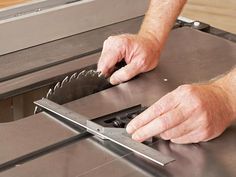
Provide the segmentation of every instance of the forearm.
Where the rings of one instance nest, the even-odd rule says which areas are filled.
[[[139,34],[148,36],[155,39],[160,43],[161,47],[163,46],[170,31],[176,19],[180,13],[183,7],[187,0],[151,0],[150,3],[149,8],[145,16],[143,23],[139,32]]]
[[[226,93],[228,101],[228,103],[231,108],[233,112],[233,117],[235,121],[236,117],[236,66],[234,69],[227,74],[222,77],[221,77],[213,82],[213,84],[215,84],[221,88]]]

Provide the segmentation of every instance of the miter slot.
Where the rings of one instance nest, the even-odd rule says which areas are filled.
[[[101,139],[105,139],[107,138],[102,135],[103,134],[105,130],[104,127],[94,122],[88,120],[87,123],[87,131],[92,134],[95,135]]]
[[[72,138],[65,139],[61,141],[49,145],[42,148],[17,157],[0,164],[0,172],[16,166],[20,164],[22,164],[30,160],[35,159],[39,157],[49,153],[53,151],[57,150],[60,148],[75,142],[81,140],[85,139],[92,136],[90,133],[86,132],[82,132],[82,133],[76,135],[71,137]]]

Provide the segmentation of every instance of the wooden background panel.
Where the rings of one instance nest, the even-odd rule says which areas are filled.
[[[203,22],[205,22],[211,25],[225,30],[236,34],[236,0],[188,0],[188,2],[183,11],[182,16],[184,16],[192,19],[199,20]]]
[[[9,6],[14,5],[28,1],[30,0],[0,0],[0,8],[1,8]]]

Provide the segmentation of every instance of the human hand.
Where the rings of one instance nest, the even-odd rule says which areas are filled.
[[[110,75],[113,71],[116,64],[117,63],[124,59],[127,65],[116,71],[111,75],[110,80],[111,84],[115,85],[126,81],[141,73],[149,71],[153,69],[157,66],[160,53],[160,45],[157,39],[148,35],[140,34],[136,35],[128,34],[123,34],[118,36],[112,36],[105,40],[102,53],[98,63],[98,68],[97,70],[102,72],[106,76]]]
[[[192,85],[182,85],[175,90],[169,93],[131,121],[127,126],[127,132],[132,135],[133,139],[141,142],[153,136],[158,135],[163,139],[170,140],[175,143],[185,144],[188,143],[197,143],[203,141],[207,141],[218,136],[230,125],[234,118],[235,114],[232,107],[233,105],[230,101],[227,91],[215,84],[211,83],[212,84]]]

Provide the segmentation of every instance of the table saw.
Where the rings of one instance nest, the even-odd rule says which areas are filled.
[[[124,33],[136,33],[141,24],[149,1],[139,0],[87,0],[73,1],[65,0],[55,1],[44,1],[31,2],[0,10],[0,122],[0,177],[29,176],[71,177],[86,176],[110,176],[119,177],[123,176],[198,177],[236,177],[236,140],[236,125],[234,124],[230,127],[219,137],[206,143],[179,145],[157,138],[141,143],[133,142],[123,130],[127,122],[163,96],[180,85],[189,83],[204,82],[228,71],[236,65],[236,36],[201,22],[190,20],[182,17],[178,18],[162,53],[159,66],[152,71],[138,76],[130,81],[116,86],[107,85],[100,86],[106,79],[100,78],[99,82],[94,79],[99,74],[89,71],[95,71],[102,47],[103,42],[108,36]],[[79,90],[75,98],[67,97],[70,92],[57,94],[57,98],[52,98],[56,90],[79,76],[86,79],[81,79],[75,89]],[[34,115],[34,109],[37,104],[37,113]],[[91,89],[94,85],[99,87]]]

